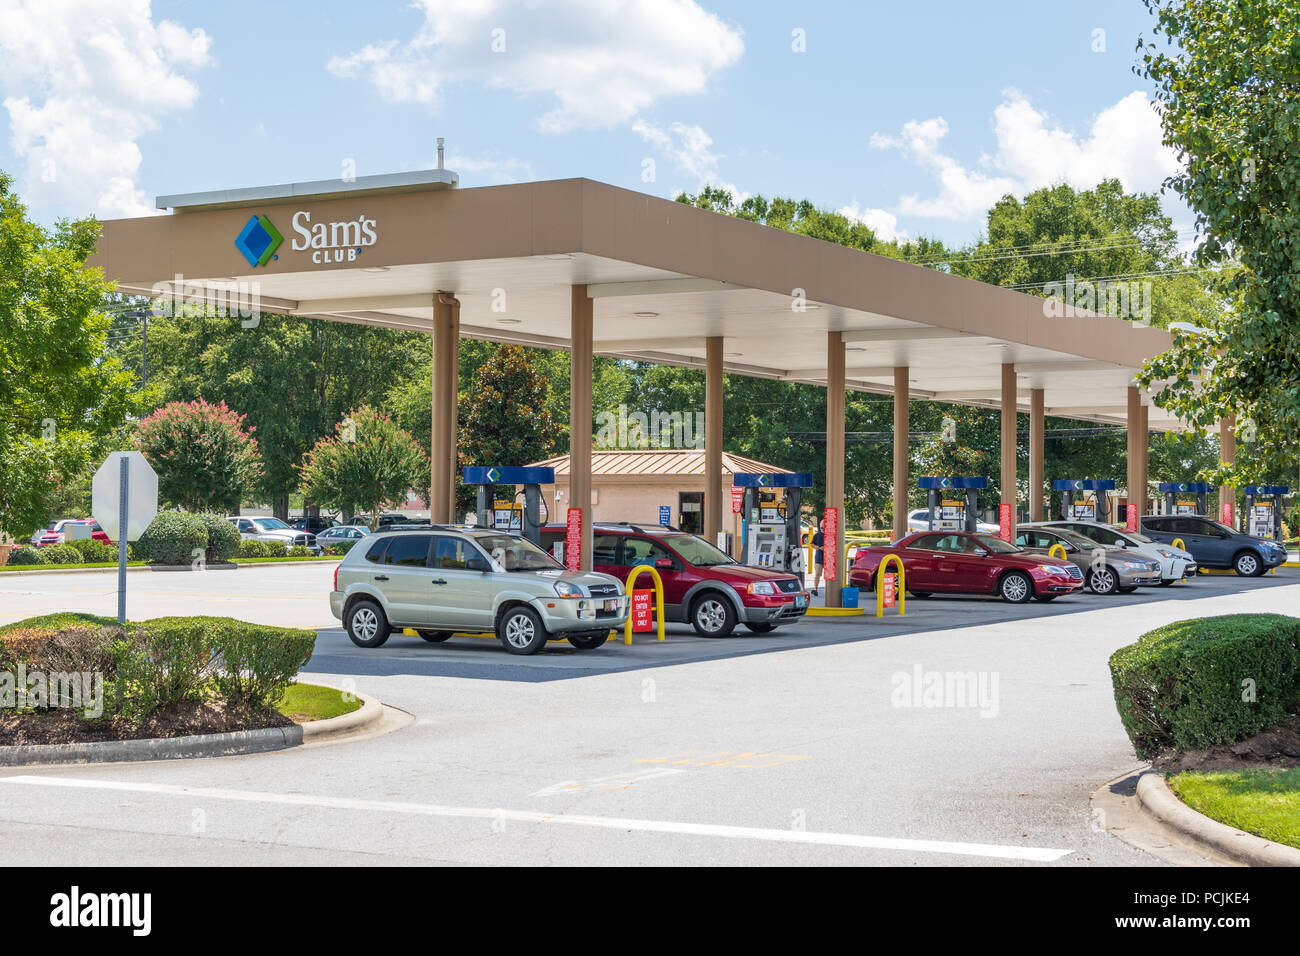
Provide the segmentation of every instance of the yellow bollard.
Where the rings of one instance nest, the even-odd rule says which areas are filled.
[[[1057,556],[1056,552],[1059,548],[1060,553],[1059,556],[1062,560],[1068,560],[1068,553],[1065,548],[1064,545],[1058,542],[1050,547],[1048,553],[1049,556]]]
[[[627,578],[625,589],[631,600],[634,582],[642,572],[649,572],[654,580],[657,615],[657,641],[665,641],[665,618],[664,595],[661,577],[655,568],[647,565],[642,565],[634,568]],[[624,645],[632,645],[632,617],[630,612],[625,624]]]
[[[905,614],[905,574],[904,565],[897,554],[888,554],[882,561],[876,572],[877,617],[882,619],[884,611],[884,601],[883,582],[886,571],[891,562],[897,564],[898,574],[898,586],[896,595],[900,616]]]

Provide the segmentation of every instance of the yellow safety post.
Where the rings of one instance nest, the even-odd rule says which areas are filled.
[[[1068,553],[1065,548],[1064,545],[1058,542],[1050,547],[1048,553],[1049,556],[1057,556],[1056,553],[1059,548],[1060,553],[1059,556],[1062,560],[1068,560]]]
[[[627,579],[625,588],[630,600],[634,589],[634,584],[638,576],[643,572],[649,572],[653,579],[655,590],[657,616],[657,641],[665,641],[664,623],[665,619],[664,595],[661,577],[655,568],[647,565],[635,567],[629,575]],[[624,641],[626,645],[632,645],[632,617],[630,612],[625,625]]]
[[[850,558],[849,552],[852,547],[856,556],[856,550],[860,548],[860,544],[855,541],[850,541],[846,543],[844,550],[844,559],[843,563],[844,571],[842,586],[845,587],[849,586]]]
[[[884,609],[884,601],[883,582],[887,569],[891,562],[897,564],[898,574],[898,586],[896,595],[900,615],[905,615],[905,576],[904,565],[898,555],[890,554],[885,556],[878,568],[876,575],[877,609],[877,618],[883,617]]]
[[[1185,550],[1185,544],[1182,538],[1176,538],[1171,542],[1171,546],[1175,547],[1181,550]]]

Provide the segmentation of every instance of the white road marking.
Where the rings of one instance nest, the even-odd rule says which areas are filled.
[[[479,808],[295,794],[187,787],[165,784],[131,783],[106,780],[23,775],[0,778],[1,784],[159,794],[193,798],[458,818],[513,821],[543,825],[558,825],[784,843],[889,850],[1048,862],[1054,862],[1074,851],[1063,849],[882,837],[854,834],[747,827],[724,825],[549,813],[492,808]]]
[[[608,776],[581,781],[569,780],[556,783],[529,795],[533,797],[546,797],[559,794],[587,790],[604,790],[627,789],[641,782],[655,778],[679,774],[686,772],[676,768],[661,768],[653,770],[636,770]]]

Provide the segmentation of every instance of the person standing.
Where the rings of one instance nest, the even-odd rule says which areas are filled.
[[[815,550],[811,595],[818,596],[818,587],[822,580],[824,572],[824,551],[825,541],[824,530],[825,522],[824,518],[819,522],[818,530],[812,537],[812,544]]]

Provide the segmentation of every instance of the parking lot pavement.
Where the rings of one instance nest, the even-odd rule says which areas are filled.
[[[556,644],[535,658],[510,657],[489,640],[456,638],[439,646],[400,636],[369,652],[351,646],[336,628],[323,631],[309,677],[371,694],[414,715],[414,724],[382,737],[271,754],[152,763],[17,770],[0,772],[0,863],[345,863],[861,864],[1152,865],[1158,861],[1101,831],[1089,812],[1091,790],[1138,766],[1115,711],[1106,661],[1114,649],[1170,619],[1245,611],[1293,611],[1300,599],[1300,574],[1290,571],[1260,579],[1206,578],[1182,588],[1020,607],[969,598],[920,600],[902,621],[807,622],[769,635],[703,642],[676,628],[666,644],[609,645],[583,654]],[[208,600],[189,592],[190,613],[209,612]],[[264,593],[289,592],[292,573]]]

